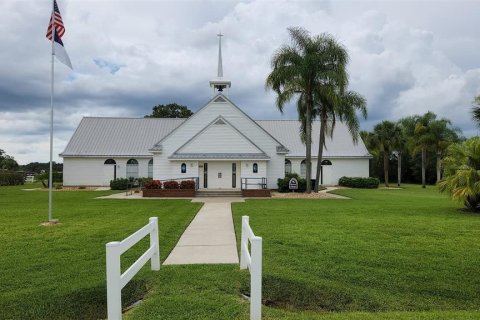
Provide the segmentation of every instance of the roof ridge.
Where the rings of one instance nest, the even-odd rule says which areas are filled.
[[[165,120],[185,120],[188,118],[161,118],[151,117],[147,118],[143,117],[114,117],[108,116],[104,117],[100,116],[83,116],[83,118],[96,119],[115,119],[138,120],[146,119],[151,120],[149,119],[158,120],[156,119]]]

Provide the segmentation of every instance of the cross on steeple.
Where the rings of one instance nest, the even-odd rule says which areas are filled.
[[[224,35],[221,32],[217,35],[219,39],[218,60],[217,75],[216,79],[210,81],[210,85],[214,90],[213,94],[222,93],[224,89],[227,89],[231,87],[231,82],[228,80],[224,80],[223,77],[223,68],[222,55],[221,44],[221,40]]]
[[[225,36],[220,32],[220,33],[216,35],[219,37],[219,44],[218,61],[218,65],[217,76],[218,78],[222,78],[223,76],[223,69],[222,60],[221,43],[221,37]]]

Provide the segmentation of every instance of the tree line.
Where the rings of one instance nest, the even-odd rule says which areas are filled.
[[[431,184],[440,181],[442,177],[442,160],[445,156],[447,150],[450,145],[464,140],[459,129],[453,126],[450,120],[443,118],[439,119],[435,113],[429,111],[422,115],[416,115],[403,118],[395,122],[385,120],[375,125],[371,132],[361,131],[360,135],[373,158],[371,162],[371,175],[385,181],[385,186],[389,187],[389,182],[396,178],[398,187],[402,181],[415,183],[420,182],[424,188],[427,183]],[[389,170],[394,164],[397,168],[396,172]]]

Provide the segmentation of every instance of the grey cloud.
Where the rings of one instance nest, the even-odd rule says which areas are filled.
[[[254,119],[297,119],[295,103],[286,106],[283,116],[276,110],[274,93],[264,89],[264,80],[270,70],[270,59],[275,49],[288,40],[287,26],[303,26],[314,34],[330,32],[346,45],[350,53],[351,88],[365,95],[368,101],[369,121],[362,121],[362,128],[368,129],[377,121],[385,119],[395,120],[403,116],[432,110],[442,117],[449,117],[468,134],[478,133],[468,115],[471,99],[480,92],[480,71],[477,55],[480,50],[480,29],[470,27],[477,24],[479,2],[448,3],[412,2],[324,1],[252,1],[244,2],[224,1],[157,2],[151,1],[96,1],[94,10],[89,2],[58,0],[66,28],[64,43],[76,70],[72,72],[58,63],[56,69],[55,134],[55,155],[62,151],[82,116],[119,116],[142,117],[156,104],[174,102],[187,105],[195,111],[210,99],[212,93],[207,82],[216,75],[217,31],[224,32],[224,75],[232,80],[231,99]],[[49,97],[50,89],[50,45],[45,37],[50,7],[44,2],[25,2],[12,0],[0,2],[0,30],[3,36],[0,55],[0,114],[0,147],[16,157],[21,162],[48,160]],[[103,69],[93,62],[102,58]]]

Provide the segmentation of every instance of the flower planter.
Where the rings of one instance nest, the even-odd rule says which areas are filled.
[[[193,189],[143,189],[143,197],[184,197],[191,198],[195,197],[195,190]]]
[[[242,196],[245,197],[271,197],[271,194],[270,189],[248,189],[246,190],[242,190]]]

